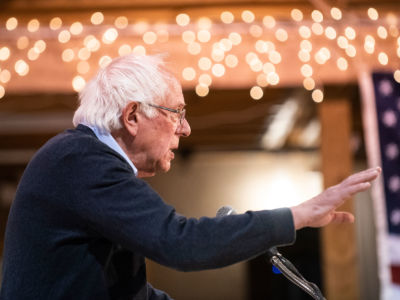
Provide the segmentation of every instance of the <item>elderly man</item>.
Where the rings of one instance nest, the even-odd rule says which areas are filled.
[[[169,299],[168,295],[151,287],[146,280],[145,257],[167,266],[186,271],[223,267],[258,255],[273,246],[294,243],[295,230],[307,226],[323,226],[333,222],[352,222],[353,215],[334,210],[353,194],[367,189],[380,172],[378,167],[358,173],[299,206],[266,211],[250,211],[244,214],[212,218],[189,219],[176,213],[173,207],[168,205],[140,178],[168,171],[180,138],[190,136],[191,129],[185,117],[185,104],[180,85],[175,77],[167,70],[159,57],[129,55],[116,59],[98,73],[80,94],[80,105],[75,113],[73,121],[76,128],[57,135],[41,148],[28,165],[20,182],[10,213],[7,226],[4,256],[1,299]]]

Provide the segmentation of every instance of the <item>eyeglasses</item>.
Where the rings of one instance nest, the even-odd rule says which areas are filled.
[[[177,114],[179,115],[179,122],[181,126],[185,118],[186,110],[184,108],[180,109],[174,109],[166,107],[153,104],[147,103],[147,105],[160,109],[166,110]]]

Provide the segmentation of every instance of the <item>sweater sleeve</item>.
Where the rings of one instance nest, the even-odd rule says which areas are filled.
[[[184,271],[199,270],[221,267],[251,258],[264,252],[270,247],[293,243],[295,239],[295,230],[290,209],[286,208],[267,211],[249,211],[244,214],[212,218],[203,217],[199,219],[185,217],[176,213],[172,207],[164,203],[158,194],[145,182],[135,177],[128,164],[111,151],[103,151],[84,153],[78,157],[74,155],[66,157],[65,165],[69,165],[70,171],[70,188],[74,194],[74,202],[73,206],[82,221],[87,223],[90,228],[102,236],[131,250],[139,253],[161,264]]]

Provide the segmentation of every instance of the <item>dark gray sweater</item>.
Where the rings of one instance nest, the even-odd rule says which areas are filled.
[[[75,129],[69,130],[53,138],[39,150],[28,165],[19,184],[15,200],[12,205],[7,225],[3,265],[3,278],[0,296],[1,300],[30,299],[169,299],[167,295],[151,287],[146,280],[145,257],[167,266],[184,271],[199,270],[223,267],[259,255],[272,246],[293,243],[295,239],[295,232],[290,209],[250,212],[244,214],[213,218],[187,218],[176,213],[173,207],[167,205],[153,189],[141,179],[136,178],[129,164],[116,152],[98,140],[94,133],[86,126],[80,125]]]

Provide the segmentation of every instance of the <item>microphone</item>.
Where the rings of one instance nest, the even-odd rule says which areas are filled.
[[[317,285],[313,283],[306,280],[290,261],[285,258],[281,253],[279,253],[276,247],[271,247],[266,251],[264,255],[267,261],[268,261],[276,268],[290,281],[299,287],[308,294],[312,297],[317,300],[326,300],[319,289]],[[216,213],[216,217],[222,217],[236,214],[236,211],[230,206],[227,205],[220,208]]]

